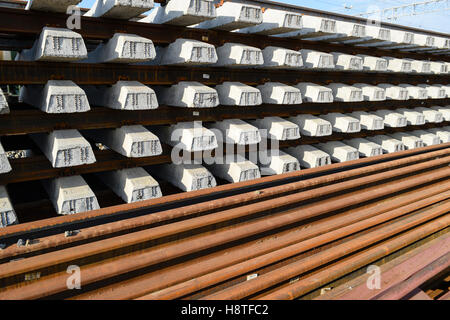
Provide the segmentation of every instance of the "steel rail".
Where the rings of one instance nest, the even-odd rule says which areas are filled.
[[[337,229],[391,210],[401,208],[405,214],[422,206],[433,204],[436,199],[442,199],[446,197],[440,193],[445,193],[448,189],[448,185],[441,183],[417,189],[417,192],[410,191],[403,195],[386,200],[381,203],[376,203],[354,209],[302,226],[297,229],[291,229],[234,247],[231,249],[227,249],[182,263],[171,267],[149,273],[142,276],[104,287],[94,291],[75,296],[74,299],[104,299],[108,300],[125,299],[133,299],[172,286],[176,286],[195,278],[196,287],[202,287],[200,277],[218,270],[222,270],[226,268],[262,255]],[[412,203],[416,204],[414,209]]]
[[[367,280],[370,274],[365,274],[351,281],[337,287],[314,299],[321,300],[368,300],[410,277],[410,276],[426,266],[431,261],[433,261],[449,251],[450,247],[450,233],[447,233],[396,258],[380,266],[380,271],[383,275],[380,284],[380,289],[372,290],[367,287]]]
[[[148,249],[132,254],[133,258],[129,255],[117,257],[100,265],[96,264],[90,267],[83,267],[83,283],[90,283],[159,263],[184,256],[207,249],[291,224],[329,212],[403,190],[448,176],[450,169],[443,168],[408,178],[401,179],[396,183],[387,183],[361,191],[356,192],[330,200],[307,206],[303,209],[293,210],[238,225],[231,233],[229,228],[215,232],[196,236],[176,242],[176,243]],[[48,253],[23,260],[2,264],[0,271],[0,278],[7,278],[28,272],[41,270],[56,264],[60,265],[72,261],[115,249],[129,247],[133,244],[155,238],[153,234],[162,229],[168,229],[165,235],[169,235],[176,225],[186,226],[186,220],[181,223],[175,223],[168,226],[152,228],[152,236],[148,231],[135,233],[99,241]],[[61,275],[57,274],[53,277],[53,284],[46,287],[47,294],[64,291],[66,275],[64,271]],[[24,294],[30,290],[34,295],[42,294],[38,281],[28,286],[22,287],[19,291]],[[186,230],[192,231],[194,227],[188,226]],[[165,236],[160,231],[158,236]],[[213,216],[211,215],[199,218],[207,218]],[[195,218],[188,221],[192,222]]]
[[[230,206],[243,205],[252,201],[260,201],[271,197],[280,196],[287,192],[309,188],[325,183],[330,183],[339,181],[346,178],[352,178],[352,175],[334,174],[334,177],[317,178],[286,185],[282,188],[278,187],[273,187],[265,189],[256,195],[254,192],[227,197],[223,199],[219,199],[213,200],[205,204],[198,204],[184,207],[182,210],[177,209],[166,212],[160,212],[159,214],[132,218],[120,221],[103,224],[101,229],[93,226],[83,229],[83,232],[75,236],[70,237],[66,237],[61,234],[51,236],[39,239],[38,243],[31,246],[20,247],[10,246],[0,252],[0,259],[3,259],[20,254],[24,254],[68,244],[97,238],[146,227],[147,228],[153,224],[172,220],[175,218],[188,218],[192,215],[204,214],[212,210],[224,209]],[[392,169],[396,167],[395,163],[388,163],[385,167],[389,166]],[[423,194],[427,194],[425,189]]]
[[[390,100],[374,102],[339,102],[323,104],[313,103],[304,103],[295,106],[289,105],[264,105],[248,107],[222,106],[214,108],[181,108],[166,106],[162,106],[154,110],[135,110],[131,111],[115,110],[103,107],[94,107],[90,111],[82,113],[64,114],[48,114],[33,108],[24,110],[15,108],[15,106],[10,104],[10,114],[0,115],[0,136],[46,132],[64,129],[72,129],[85,130],[103,128],[114,128],[126,125],[166,125],[180,122],[199,121],[209,122],[214,121],[221,121],[227,119],[255,119],[270,116],[288,117],[303,114],[319,115],[334,112],[346,113],[356,111],[373,111],[381,109],[391,109],[424,106],[445,106],[450,105],[450,98],[445,99],[434,99],[398,101]]]
[[[419,240],[440,230],[448,228],[450,221],[450,215],[447,214],[439,219],[429,222],[422,226],[392,239],[384,242],[368,250],[344,260],[322,271],[301,280],[284,289],[284,292],[273,292],[272,294],[261,297],[266,300],[273,299],[277,300],[284,299],[294,299],[348,273],[358,269],[366,265],[400,249],[411,243]]]
[[[75,230],[90,227],[96,224],[105,223],[103,219],[123,217],[131,218],[135,215],[152,215],[132,220],[128,219],[117,223],[110,232],[120,231],[124,228],[130,228],[148,225],[159,222],[206,212],[253,201],[267,199],[271,197],[322,184],[334,182],[414,163],[448,155],[450,152],[449,148],[435,151],[440,146],[433,146],[424,148],[399,152],[398,156],[404,155],[406,158],[396,159],[396,154],[391,154],[331,165],[327,167],[322,167],[262,178],[257,180],[226,185],[213,188],[186,193],[130,204],[111,207],[89,212],[15,225],[0,229],[0,238],[2,243],[7,243],[10,238],[15,243],[19,237],[35,238],[39,236],[39,232],[50,233],[52,228],[56,234],[58,230]],[[366,163],[368,166],[355,169],[351,168],[360,163]],[[169,205],[169,211],[163,212],[163,204]],[[170,208],[171,203],[176,204],[181,202],[185,205],[178,204],[175,209]],[[200,203],[210,196],[213,200],[206,203]],[[226,194],[237,190],[241,191],[236,194]],[[421,151],[431,151],[422,154]],[[338,172],[343,169],[348,169],[343,172]],[[449,143],[442,147],[448,147]],[[383,179],[382,174],[379,179]],[[194,199],[194,203],[190,204]]]
[[[304,259],[299,260],[280,268],[262,275],[255,279],[235,285],[224,290],[214,293],[203,298],[209,300],[222,300],[241,299],[247,297],[271,287],[279,284],[331,261],[338,259],[400,233],[436,218],[447,213],[450,208],[450,203],[447,203],[408,217],[403,220],[396,222],[341,244],[320,252]],[[299,287],[298,282],[264,296],[265,299],[275,299],[280,300],[287,299],[291,299],[298,296],[295,288]],[[450,214],[437,220],[441,229],[450,225]],[[318,277],[316,273],[314,276]]]
[[[385,291],[379,294],[372,298],[372,300],[399,300],[405,297],[418,287],[423,284],[427,281],[436,276],[440,273],[446,270],[450,267],[450,252],[446,253],[437,259],[431,262],[423,268],[415,273],[406,280],[391,287]]]
[[[80,85],[111,85],[121,80],[137,81],[147,85],[169,85],[184,81],[196,81],[208,85],[216,85],[228,81],[235,81],[251,85],[256,85],[268,82],[280,82],[288,84],[296,84],[302,82],[311,82],[324,84],[333,82],[340,82],[348,84],[361,83],[375,84],[384,83],[398,84],[402,83],[417,84],[446,84],[450,82],[450,75],[446,74],[433,75],[413,74],[340,71],[331,70],[327,71],[307,70],[270,70],[253,68],[239,69],[216,67],[155,66],[114,64],[113,68],[108,64],[46,62],[7,61],[0,61],[0,85],[9,85],[46,84],[49,79],[58,80],[70,80]]]
[[[49,160],[44,155],[40,155],[19,159],[12,159],[10,162],[12,169],[10,172],[0,175],[0,185],[23,182],[55,178],[65,176],[79,175],[91,173],[108,171],[136,167],[142,167],[160,164],[167,164],[172,163],[171,157],[172,147],[163,144],[163,154],[156,156],[138,158],[129,158],[121,155],[111,150],[95,150],[94,154],[96,158],[96,162],[86,165],[61,168],[54,168]],[[279,148],[295,147],[299,145],[321,143],[331,141],[339,141],[345,139],[357,138],[398,132],[402,132],[403,128],[385,128],[384,130],[374,131],[362,131],[355,133],[333,133],[332,135],[324,137],[303,137],[297,140],[283,141],[279,142]],[[437,124],[427,124],[419,126],[410,126],[409,130],[425,130],[432,127],[438,127],[450,124],[448,121]],[[222,150],[230,150],[237,152],[233,144],[231,150],[224,146]],[[245,151],[249,152],[248,146]]]
[[[345,226],[341,225],[334,230],[320,235],[302,242],[291,245],[269,253],[243,262],[239,264],[235,264],[225,269],[221,269],[214,272],[185,282],[138,298],[141,299],[163,300],[180,298],[186,295],[224,281],[253,271],[268,265],[291,257],[312,249],[356,233],[363,230],[394,219],[408,213],[422,208],[429,205],[446,199],[450,196],[450,192],[444,192],[428,199],[416,202],[400,208],[382,213],[370,218],[361,217],[359,221],[353,217],[353,223]]]

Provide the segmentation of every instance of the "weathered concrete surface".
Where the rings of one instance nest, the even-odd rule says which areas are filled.
[[[141,125],[133,125],[129,126],[125,126],[118,128],[108,129],[87,130],[83,133],[95,141],[103,144],[124,156],[134,158],[146,157],[160,155],[162,152],[162,147],[158,137]]]
[[[247,121],[251,124],[258,128],[263,138],[275,139],[280,141],[291,140],[295,140],[300,138],[300,130],[298,126],[294,123],[282,118],[278,117],[266,117],[262,119],[258,119],[251,121]]]
[[[65,113],[86,112],[90,110],[90,107],[88,99],[84,90],[77,86],[74,82],[67,80],[49,80],[45,86],[35,85],[23,86],[20,91],[19,101],[21,101],[31,105],[47,113]]]
[[[298,13],[290,12],[287,11],[269,8],[266,8],[263,14],[263,20],[261,24],[239,30],[239,32],[266,35],[273,35],[285,33],[294,31],[302,29],[302,15]]]
[[[217,17],[215,19],[202,22],[194,27],[196,28],[231,31],[261,24],[263,21],[263,14],[261,8],[253,5],[229,2],[224,2],[222,6],[216,9],[216,13]]]
[[[138,16],[154,7],[154,0],[97,0],[91,8],[85,15],[86,16],[99,17],[121,19],[125,19],[127,20]]]
[[[159,106],[156,94],[153,89],[137,81],[118,81],[117,83],[111,86],[88,86],[84,88],[85,91],[91,104],[97,106],[101,106],[119,110],[148,110],[155,109]]]
[[[341,141],[345,144],[350,146],[358,150],[360,156],[363,157],[371,157],[381,155],[383,154],[383,150],[381,146],[375,143],[363,138],[353,138],[355,139],[345,140]]]
[[[263,103],[270,104],[284,104],[289,105],[302,103],[302,97],[301,92],[298,88],[291,86],[286,85],[278,82],[267,82],[263,85],[259,85],[257,88],[261,91],[262,99]]]
[[[69,177],[63,177],[44,181],[43,184],[57,213],[62,215],[66,215],[100,209],[96,196],[81,176],[71,176]]]
[[[169,2],[164,6],[155,7],[148,16],[139,21],[143,22],[159,24],[167,24],[181,26],[189,26],[216,18],[216,9],[212,0],[196,0],[192,1],[180,0],[169,0]]]
[[[306,114],[302,114],[297,116],[286,119],[298,125],[300,129],[301,134],[307,136],[313,136],[317,137],[324,136],[328,136],[332,134],[332,126],[330,122],[315,116]]]
[[[54,168],[70,167],[94,163],[96,160],[94,153],[91,146],[87,140],[76,130],[70,129],[72,130],[56,130],[49,133],[40,133],[30,134],[31,138],[38,146],[49,160]]]
[[[331,164],[331,159],[329,154],[310,145],[301,145],[294,147],[290,147],[284,150],[289,154],[299,160],[301,166],[307,168],[314,168]]]
[[[157,127],[152,128],[152,131],[156,133],[161,140],[174,147],[191,152],[203,151],[207,151],[215,149],[218,147],[217,139],[214,132],[202,126],[201,123],[191,122],[181,122],[173,125]]]
[[[60,28],[44,27],[41,32],[39,38],[34,43],[33,47],[30,49],[24,49],[16,56],[16,60],[21,61],[60,61],[64,62],[81,60],[87,58],[87,50],[83,39],[81,35],[71,30]]]
[[[29,0],[25,8],[27,10],[44,11],[53,12],[66,13],[68,7],[70,6],[79,4],[82,0]]]
[[[156,56],[155,48],[152,41],[143,37],[133,34],[115,33],[112,38],[105,43],[100,44],[92,51],[88,55],[88,59],[81,61],[87,63],[132,63],[143,62],[153,60]]]
[[[19,222],[11,202],[9,198],[9,196],[5,186],[0,186],[0,228],[2,228],[6,227],[10,225],[16,224]]]
[[[214,88],[217,92],[219,99],[221,105],[234,106],[254,106],[262,104],[262,96],[260,90],[256,88],[249,86],[239,82],[223,82],[222,84],[218,85]]]
[[[126,203],[130,203],[162,197],[162,193],[158,182],[142,168],[138,167],[114,171],[104,172],[97,174],[100,178],[107,186],[113,190],[115,194],[122,198]]]
[[[169,87],[154,87],[161,104],[178,107],[197,108],[211,108],[219,105],[219,97],[217,91],[214,89],[197,82],[187,81],[183,81]]]

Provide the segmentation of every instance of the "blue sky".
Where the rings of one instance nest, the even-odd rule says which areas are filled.
[[[280,2],[329,11],[352,15],[357,15],[361,13],[367,12],[368,8],[375,6],[375,5],[382,9],[416,2],[421,2],[424,0],[379,0],[375,1],[371,0],[277,0]],[[403,17],[398,19],[393,23],[430,30],[440,31],[441,32],[450,33],[450,10],[436,13],[432,13],[409,17]],[[91,7],[95,0],[83,0],[81,4],[82,7]]]

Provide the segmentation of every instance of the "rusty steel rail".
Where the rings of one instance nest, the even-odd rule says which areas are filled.
[[[96,158],[96,162],[86,165],[61,168],[56,168],[52,167],[51,162],[43,155],[36,155],[29,157],[9,160],[13,171],[0,175],[0,185],[4,185],[21,182],[32,181],[68,176],[124,169],[125,168],[142,167],[154,165],[172,163],[171,158],[172,147],[163,144],[163,154],[156,156],[138,158],[129,158],[121,155],[111,150],[95,150],[94,154]],[[278,144],[280,148],[294,147],[299,145],[310,144],[332,141],[338,141],[346,139],[357,138],[397,132],[403,132],[404,128],[386,128],[382,130],[372,131],[365,130],[355,133],[333,133],[332,135],[324,137],[303,137],[297,140],[282,141]],[[419,126],[410,126],[409,130],[425,129],[443,126],[450,124],[450,122],[446,121],[439,124],[427,124]],[[446,144],[441,144],[440,147],[444,148]],[[244,152],[249,152],[248,146]],[[223,150],[231,150],[224,147]],[[7,136],[2,139],[8,139]],[[6,148],[7,151],[12,148]]]
[[[334,112],[373,111],[381,109],[394,109],[407,107],[430,106],[440,105],[445,106],[450,105],[450,98],[444,99],[410,100],[402,101],[389,100],[376,102],[355,102],[345,103],[339,102],[323,104],[311,103],[304,103],[300,105],[266,105],[247,107],[237,107],[221,106],[214,108],[182,108],[162,106],[155,110],[144,110],[129,111],[115,110],[103,107],[94,107],[89,112],[69,114],[48,114],[36,109],[16,109],[14,104],[10,104],[11,114],[0,115],[0,135],[8,135],[28,133],[49,132],[54,130],[69,129],[91,129],[120,127],[126,125],[159,125],[174,124],[179,122],[198,121],[208,122],[229,119],[255,119],[270,116],[288,117],[303,114],[311,114],[316,115]]]
[[[402,83],[417,84],[445,84],[450,82],[450,75],[446,74],[434,75],[390,73],[339,71],[331,70],[327,71],[307,70],[270,70],[254,68],[234,69],[219,67],[152,66],[144,65],[132,65],[114,64],[113,68],[108,64],[71,63],[53,62],[1,61],[0,62],[0,85],[7,85],[45,84],[49,79],[58,80],[70,80],[80,85],[111,85],[120,80],[138,81],[147,85],[168,85],[183,81],[196,81],[208,85],[216,85],[228,81],[236,81],[251,85],[257,85],[272,81],[293,84],[305,82],[323,83],[340,82],[348,84],[361,83],[375,84],[384,83],[398,84]]]
[[[373,187],[328,200],[321,201],[315,205],[311,204],[307,210],[281,212],[268,218],[259,219],[234,227],[231,233],[227,229],[209,234],[201,235],[186,239],[167,246],[152,248],[133,254],[134,258],[129,255],[116,257],[111,261],[104,264],[83,267],[84,282],[89,283],[149,266],[211,248],[284,226],[349,206],[395,193],[425,183],[430,183],[444,177],[448,177],[450,169],[441,168],[409,178],[403,178],[394,183],[386,183]],[[55,264],[62,265],[65,261],[84,260],[90,256],[97,255],[108,250],[116,250],[120,248],[129,248],[138,242],[147,241],[156,237],[164,237],[177,232],[196,229],[195,220],[210,220],[215,218],[215,222],[226,221],[219,217],[224,213],[218,213],[217,219],[213,214],[152,229],[152,235],[147,231],[134,233],[75,247],[48,253],[38,256],[3,264],[0,273],[0,278],[7,278],[35,270],[41,270]],[[49,286],[45,288],[48,295],[65,289],[64,273],[60,274],[56,273],[53,277],[49,275],[54,284],[51,291]],[[39,291],[39,281],[21,288],[18,294],[22,294]],[[233,216],[227,218],[231,221],[238,216],[238,212]],[[182,227],[176,231],[175,225]]]
[[[81,30],[77,30],[85,40],[108,40],[117,32],[136,34],[151,39],[155,44],[164,45],[173,42],[179,38],[187,38],[206,42],[219,46],[227,42],[235,42],[262,48],[269,46],[277,46],[297,50],[304,48],[328,52],[360,53],[376,56],[390,56],[423,60],[450,61],[450,57],[418,53],[408,53],[395,50],[385,50],[350,46],[342,44],[336,44],[266,36],[222,31],[189,28],[167,25],[161,25],[113,19],[87,17],[81,16]],[[0,7],[0,18],[3,22],[0,26],[0,34],[7,35],[0,49],[5,50],[18,50],[30,47],[32,43],[31,39],[35,38],[45,26],[66,28],[67,15],[47,12],[37,12],[11,8]],[[26,41],[22,44],[8,41],[12,35]]]
[[[376,290],[369,289],[366,284],[368,278],[371,274],[365,274],[341,285],[316,298],[318,300],[367,300],[372,299],[376,296],[383,293],[390,288],[404,281],[428,265],[430,261],[434,261],[449,252],[450,248],[450,234],[447,233],[416,248],[405,254],[401,255],[393,260],[379,266],[383,276],[380,282],[380,288]]]
[[[320,185],[322,183],[338,182],[344,180],[416,163],[439,157],[447,156],[450,152],[449,144],[411,150],[348,162],[333,164],[329,166],[303,170],[275,176],[271,176],[252,181],[230,184],[208,189],[168,196],[136,203],[117,206],[98,210],[22,224],[0,229],[0,238],[2,243],[17,242],[18,238],[23,237],[27,239],[54,234],[61,233],[65,230],[74,230],[88,227],[121,219],[128,218],[123,222],[123,226],[135,227],[194,214],[245,203],[256,200],[261,200],[280,195],[304,188]],[[179,208],[160,220],[149,220],[129,219],[144,215],[151,214],[174,208]],[[383,179],[381,173],[379,179]]]

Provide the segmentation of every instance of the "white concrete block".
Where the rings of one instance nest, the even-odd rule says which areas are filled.
[[[446,50],[450,49],[450,38],[440,37],[435,37],[435,46],[439,49]]]
[[[329,154],[310,145],[301,145],[294,147],[290,147],[284,150],[299,161],[301,166],[307,168],[314,168],[331,164],[331,158]]]
[[[431,61],[430,64],[430,69],[431,73],[438,74],[447,74],[448,72],[448,67],[446,63],[445,62],[441,62]]]
[[[378,110],[371,112],[370,113],[374,114],[383,118],[385,127],[403,127],[407,126],[407,117],[395,111],[383,109],[384,110]]]
[[[398,113],[401,114],[406,117],[407,121],[407,125],[421,125],[425,124],[425,117],[423,113],[413,109],[401,108],[394,110]]]
[[[342,162],[355,160],[359,159],[359,153],[358,149],[354,148],[343,143],[339,141],[331,141],[324,143],[320,143],[316,145],[317,148],[329,154],[332,160],[336,162]]]
[[[185,39],[179,38],[164,48],[160,48],[157,52],[157,57],[154,61],[161,65],[204,65],[217,63],[218,59],[215,47],[211,44],[195,40]]]
[[[2,114],[6,114],[10,113],[10,111],[8,103],[6,99],[2,90],[0,88],[0,115]]]
[[[450,121],[450,106],[433,106],[429,108],[436,111],[442,113],[444,121]]]
[[[19,222],[11,202],[9,198],[9,196],[5,186],[0,186],[0,228],[2,228],[7,227],[7,226],[16,224]]]
[[[367,24],[365,27],[366,37],[367,35],[368,39],[362,38],[348,41],[345,43],[361,46],[375,46],[381,43],[391,43],[391,30],[387,28],[384,28],[380,26]]]
[[[332,134],[332,126],[330,122],[315,116],[306,114],[301,114],[303,115],[299,115],[286,119],[298,125],[300,129],[301,134],[307,136],[321,137],[322,136],[328,136]]]
[[[320,119],[321,118],[331,123],[333,131],[335,132],[352,133],[361,131],[360,123],[358,119],[339,113],[327,113],[329,114],[320,115]]]
[[[88,59],[82,61],[84,62],[89,63],[132,63],[143,62],[153,60],[156,56],[155,48],[152,41],[137,35],[131,34],[115,33],[113,37],[105,43],[100,44],[92,51],[88,55]]]
[[[148,16],[139,21],[142,22],[160,24],[168,24],[182,26],[188,26],[200,23],[204,21],[214,19],[216,16],[216,9],[212,0],[193,0],[189,1],[183,0],[169,0],[169,2],[164,6],[155,7]]]
[[[420,148],[424,146],[423,140],[413,135],[406,132],[398,132],[396,133],[389,134],[391,137],[400,141],[404,144],[406,150],[412,150],[410,149]]]
[[[261,49],[254,47],[244,45],[235,43],[225,43],[225,44],[217,48],[218,62],[214,65],[219,66],[233,67],[248,66],[262,66],[264,63],[263,55]]]
[[[440,144],[441,142],[440,137],[434,134],[424,130],[417,130],[408,132],[410,134],[420,138],[421,139],[423,140],[424,146],[428,146]]]
[[[125,19],[127,20],[138,16],[146,12],[154,7],[154,0],[97,0],[91,8],[84,16],[97,17],[111,18],[120,19]]]
[[[8,158],[3,147],[0,142],[0,174],[6,173],[11,171],[12,169],[8,160]]]
[[[257,162],[262,176],[281,174],[300,170],[300,165],[298,160],[294,157],[282,151],[273,149],[263,152],[259,152],[258,155]],[[250,154],[250,160],[256,158]]]
[[[446,98],[446,90],[444,87],[437,85],[433,85],[419,84],[418,86],[423,88],[426,89],[427,89],[429,99],[442,99]]]
[[[445,128],[432,128],[425,131],[427,131],[438,136],[440,139],[442,144],[443,143],[449,143],[450,141],[450,130],[446,130]]]
[[[49,80],[45,86],[33,85],[23,86],[20,91],[19,101],[21,101],[31,105],[47,113],[65,113],[86,112],[90,110],[90,106],[85,92],[72,81],[64,80]]]
[[[22,50],[15,60],[24,61],[74,61],[84,59],[87,57],[87,50],[85,44],[81,35],[69,29],[44,27],[41,32],[39,37],[35,42],[32,48]]]
[[[286,49],[278,47],[268,46],[262,50],[264,61],[264,68],[292,69],[299,69],[303,67],[303,61],[302,54],[297,51]]]
[[[331,19],[323,17],[313,16],[305,14],[302,17],[302,27],[301,29],[277,35],[281,37],[298,38],[310,39],[310,38],[326,36],[333,35],[337,33],[336,20]]]
[[[215,150],[218,147],[216,135],[213,131],[209,130],[198,123],[194,122],[182,122],[169,126],[155,127],[152,131],[156,133],[161,140],[170,145],[191,152]]]
[[[428,99],[428,90],[425,88],[417,86],[415,86],[407,84],[399,84],[399,86],[408,90],[408,93],[409,99],[418,99],[422,100],[424,99]]]
[[[350,102],[359,102],[364,101],[362,89],[359,88],[355,86],[348,85],[341,83],[332,83],[327,86],[327,87],[331,88],[333,93],[333,100],[335,101]]]
[[[290,140],[295,140],[300,138],[300,129],[295,123],[291,122],[279,117],[266,117],[262,119],[258,119],[251,121],[247,121],[259,129],[262,137],[281,141]]]
[[[381,146],[381,145],[375,143],[363,138],[353,138],[355,139],[346,140],[342,141],[343,143],[352,147],[358,150],[360,157],[371,157],[381,155],[383,154],[383,150]]]
[[[385,91],[386,100],[408,100],[409,96],[408,89],[406,88],[390,84],[382,83],[383,84],[378,84],[378,86],[386,90]]]
[[[261,177],[261,174],[258,166],[250,161],[241,156],[237,155],[231,155],[224,158],[217,158],[214,164],[207,166],[207,169],[216,177],[218,177],[232,183],[247,181],[257,179]]]
[[[346,43],[352,43],[356,40],[369,40],[373,37],[367,35],[366,29],[366,25],[363,24],[346,21],[341,20],[337,20],[336,29],[337,27],[337,35],[335,39],[332,38],[331,40]]]
[[[97,174],[100,178],[108,187],[112,189],[114,193],[123,199],[127,203],[132,203],[161,197],[162,193],[158,182],[142,168],[138,167],[114,171],[104,172]]]
[[[389,42],[385,44],[382,43],[383,49],[401,49],[405,48],[414,47],[414,33],[410,32],[400,31],[402,30],[391,29],[391,42]]]
[[[215,187],[216,185],[216,181],[213,175],[204,167],[200,165],[186,164],[181,164],[177,165],[173,164],[165,164],[167,165],[157,166],[152,170],[152,174],[162,179],[167,181],[173,185],[184,191],[192,191]]]
[[[42,133],[30,134],[30,136],[39,147],[52,164],[53,168],[69,167],[90,164],[96,162],[95,156],[91,146],[87,140],[76,130],[56,130],[49,133]]]
[[[441,85],[441,87],[445,89],[446,94],[447,98],[450,98],[450,85]]]
[[[398,140],[386,135],[376,135],[378,136],[366,137],[367,141],[368,140],[382,146],[384,154],[385,153],[392,153],[401,151],[405,150],[405,147],[402,141]]]
[[[406,59],[402,59],[391,57],[384,56],[383,59],[387,60],[388,64],[387,71],[393,72],[410,73],[412,72],[412,64],[410,60]]]
[[[218,141],[234,144],[243,145],[249,145],[256,144],[261,142],[261,136],[259,132],[258,128],[247,123],[242,120],[238,119],[229,119],[221,121],[207,124],[206,126],[211,129],[218,129],[221,133],[221,137],[217,137]]]
[[[411,62],[411,71],[415,73],[427,74],[431,73],[431,63],[430,61],[426,61],[409,59],[404,59]]]
[[[159,104],[158,103],[156,94],[153,89],[137,81],[118,81],[117,83],[111,86],[96,87],[92,86],[85,87],[85,91],[88,96],[90,103],[97,106],[101,106],[119,110],[149,110],[158,108]]]
[[[100,129],[85,131],[86,135],[95,141],[103,144],[122,155],[127,157],[134,158],[147,157],[159,155],[162,153],[162,147],[159,138],[154,134],[141,125],[133,125],[131,126],[124,126],[119,128],[109,129]]]
[[[295,87],[300,90],[303,98],[303,101],[317,103],[333,103],[333,94],[332,89],[327,87],[312,83],[308,82],[304,82],[302,83],[298,83]]]
[[[384,129],[384,120],[383,118],[373,114],[363,111],[354,111],[356,112],[349,113],[348,116],[349,116],[356,119],[360,122],[361,129],[373,131],[371,130],[380,130]]]
[[[422,107],[418,107],[411,109],[417,112],[419,112],[423,114],[426,123],[440,123],[444,121],[443,114],[439,111],[430,108]]]
[[[51,12],[66,13],[67,11],[67,7],[78,4],[83,0],[29,0],[25,8],[26,10],[45,11]]]
[[[261,8],[257,6],[245,4],[229,2],[224,2],[222,6],[216,9],[216,13],[217,17],[215,19],[202,22],[196,26],[197,28],[230,31],[236,30],[261,24],[263,21],[263,14]]]
[[[346,70],[359,71],[363,70],[363,58],[358,56],[343,53],[337,52],[331,52],[332,56],[333,55],[335,67],[336,70]]]
[[[383,72],[387,71],[388,64],[387,60],[383,58],[365,55],[360,54],[356,56],[359,57],[363,59],[362,66],[363,64],[363,70],[368,71],[372,71]]]
[[[267,82],[263,85],[259,85],[257,88],[261,91],[262,99],[263,103],[270,104],[286,104],[284,105],[301,104],[302,102],[302,97],[301,93],[299,89],[295,87],[286,85],[278,82]]]
[[[328,53],[321,52],[312,50],[303,49],[299,51],[302,55],[303,59],[303,65],[305,68],[326,69],[333,69],[335,68],[334,59],[333,55]]]
[[[386,100],[386,94],[385,89],[384,89],[380,87],[362,83],[357,83],[353,85],[353,86],[361,89],[362,91],[364,101],[382,101]]]
[[[275,9],[267,8],[263,13],[263,20],[261,24],[255,26],[249,27],[239,30],[239,32],[256,34],[269,35],[281,34],[298,30],[302,28],[302,15],[298,13]]]
[[[155,88],[158,98],[161,104],[178,107],[197,108],[209,108],[219,106],[219,97],[217,91],[214,89],[197,82],[189,81],[183,81],[166,88],[160,87]]]
[[[63,215],[68,215],[83,212],[100,209],[96,196],[81,176],[71,176],[69,177],[63,177],[44,181],[43,184],[57,213]]]
[[[236,106],[254,106],[262,104],[262,96],[260,90],[256,88],[249,86],[239,82],[224,82],[214,88],[217,92],[219,99],[221,105]]]

